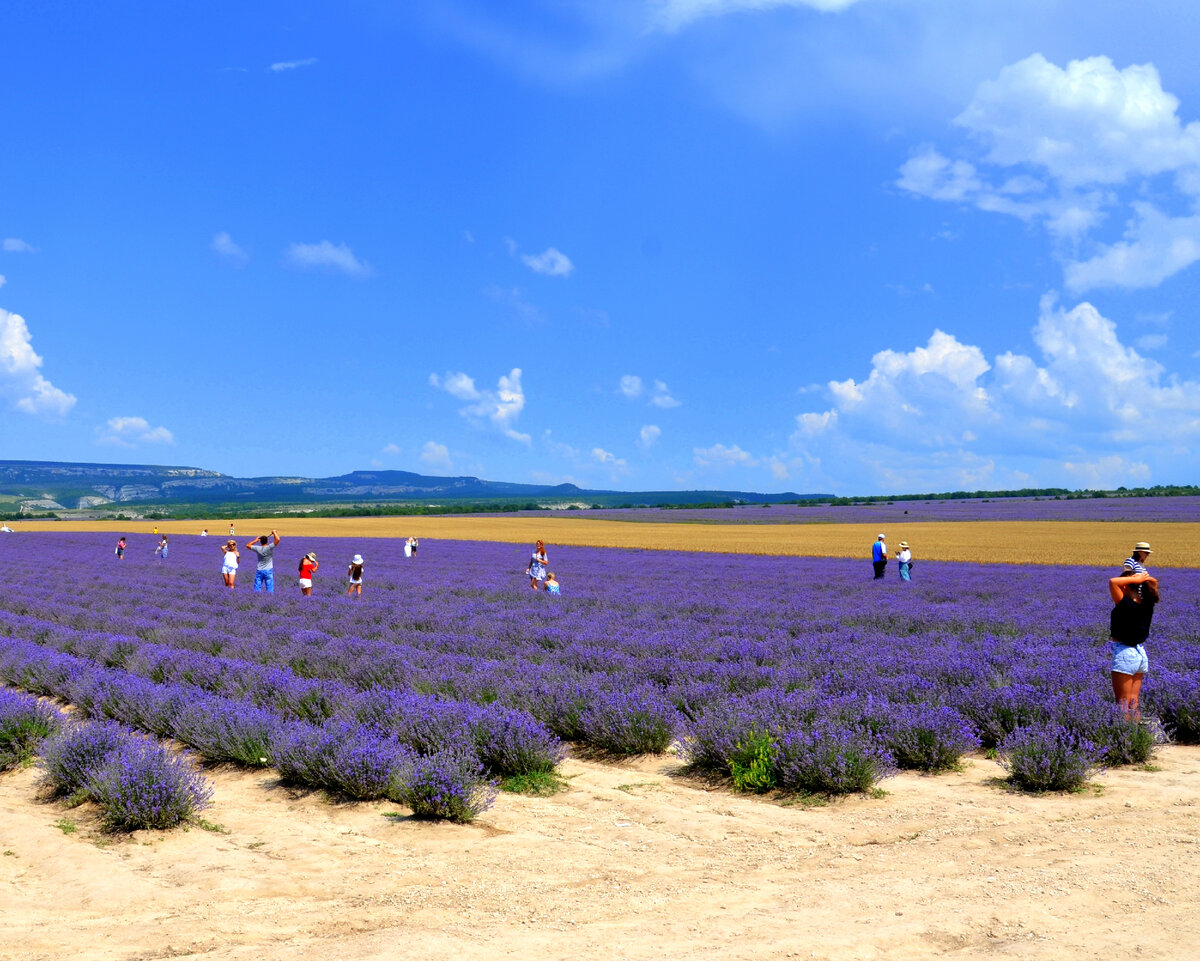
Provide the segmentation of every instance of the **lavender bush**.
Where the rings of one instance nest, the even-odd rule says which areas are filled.
[[[137,739],[137,735],[127,727],[111,720],[91,723],[74,722],[67,724],[43,744],[38,762],[42,772],[41,783],[54,795],[72,795],[85,792],[90,781],[113,752]]]
[[[33,757],[42,741],[54,731],[60,722],[59,713],[52,707],[31,696],[0,688],[0,771],[4,771],[23,763]]]
[[[999,749],[1000,762],[1009,775],[1010,782],[1023,790],[1036,791],[1059,791],[1076,789],[1082,786],[1098,768],[1104,753],[1101,747],[1055,721],[1042,726],[1018,728],[1005,738]]]
[[[187,821],[208,805],[211,795],[211,786],[194,771],[186,755],[170,756],[159,745],[135,738],[118,746],[88,780],[86,787],[88,795],[100,805],[105,828],[116,831],[129,831],[147,828],[166,829]]]
[[[216,552],[201,538],[174,537],[171,565],[153,564],[151,537],[139,553],[135,534],[124,562],[113,564],[109,535],[53,533],[0,538],[0,561],[11,574],[0,602],[0,681],[67,700],[93,718],[112,718],[159,735],[178,737],[210,758],[287,767],[291,776],[347,793],[380,789],[370,741],[356,739],[366,753],[338,755],[331,739],[280,743],[280,732],[353,730],[394,752],[399,766],[452,749],[479,763],[484,780],[552,770],[562,757],[561,739],[616,755],[662,750],[676,739],[694,769],[738,780],[751,789],[771,772],[777,787],[819,783],[815,763],[833,786],[868,782],[855,771],[888,772],[892,763],[941,770],[975,744],[1002,745],[1016,730],[1061,725],[1106,750],[1106,764],[1137,759],[1143,734],[1114,722],[1112,712],[1078,705],[1108,705],[1106,570],[923,563],[920,580],[872,582],[868,562],[551,547],[551,558],[568,591],[555,600],[529,591],[521,545],[427,541],[418,561],[405,560],[398,542],[285,538],[279,568],[287,571],[288,550],[333,556],[370,551],[372,576],[360,598],[349,601],[332,575],[304,599],[281,572],[274,597],[221,587]],[[1200,572],[1161,571],[1165,599],[1156,614],[1142,707],[1181,741],[1200,737]],[[745,744],[754,731],[769,733],[779,746],[772,763],[745,761]],[[854,749],[823,754],[825,744],[843,741]],[[1129,545],[1114,541],[1114,569]],[[51,584],[36,573],[48,566],[59,572]],[[1057,601],[1043,603],[1048,584]]]

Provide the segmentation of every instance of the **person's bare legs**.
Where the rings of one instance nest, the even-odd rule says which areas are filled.
[[[1130,675],[1112,671],[1112,683],[1115,697],[1118,707],[1122,709],[1127,719],[1140,720],[1141,716],[1139,704],[1140,692],[1145,675],[1141,673]]]

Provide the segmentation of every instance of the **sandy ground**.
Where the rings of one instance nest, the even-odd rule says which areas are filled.
[[[237,521],[240,543],[274,528],[283,536],[374,537],[420,537],[427,552],[436,539],[489,541],[528,544],[542,538],[549,544],[775,555],[866,558],[880,529],[876,524],[695,524],[588,520],[569,517],[477,517],[468,515],[451,517],[279,518]],[[902,539],[912,544],[916,559],[968,562],[1119,566],[1136,542],[1144,540],[1153,543],[1153,568],[1200,566],[1194,545],[1200,537],[1200,523],[1170,522],[1137,523],[1082,521],[948,521],[888,525],[885,532],[894,549]],[[115,538],[122,533],[148,534],[156,527],[165,534],[197,536],[205,526],[212,536],[227,536],[228,522],[200,521],[72,522],[12,522],[19,531],[111,531]]]
[[[1005,790],[994,762],[974,757],[957,773],[933,777],[906,774],[883,783],[888,794],[805,806],[736,795],[678,777],[676,760],[665,757],[618,765],[570,760],[563,767],[571,788],[548,799],[505,795],[474,826],[422,823],[390,803],[333,804],[318,793],[293,793],[264,771],[210,770],[217,794],[205,818],[222,828],[108,837],[97,831],[94,813],[37,800],[34,768],[0,776],[0,959],[321,959],[453,959],[558,958],[649,959],[1190,958],[1200,953],[1200,747],[1167,747],[1150,770],[1119,769],[1105,773],[1080,795],[1025,796]],[[77,825],[65,834],[60,818]]]

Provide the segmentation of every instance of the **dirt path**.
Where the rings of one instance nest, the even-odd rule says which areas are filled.
[[[995,763],[976,757],[961,772],[932,778],[906,774],[885,782],[887,797],[844,799],[824,806],[788,806],[710,789],[673,775],[677,762],[664,757],[622,766],[568,760],[569,791],[546,799],[503,795],[476,826],[418,823],[387,802],[341,805],[279,787],[272,775],[227,769],[210,773],[217,791],[206,817],[229,833],[199,829],[109,839],[97,832],[92,814],[36,801],[34,769],[0,776],[0,959],[157,959],[183,956],[241,961],[484,958],[720,959],[1184,958],[1200,939],[1200,747],[1163,749],[1155,771],[1119,770],[1103,774],[1086,794],[1029,798],[1001,788]],[[63,817],[78,825],[70,835],[55,824]]]

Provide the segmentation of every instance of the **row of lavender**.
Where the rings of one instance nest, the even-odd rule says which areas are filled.
[[[309,725],[309,741],[330,730],[329,745],[347,743],[346,730],[418,753],[469,746],[488,776],[552,766],[559,758],[556,736],[619,754],[661,750],[678,738],[695,766],[732,777],[742,786],[840,790],[861,788],[898,764],[936,771],[974,747],[1000,745],[1016,731],[1040,728],[1087,740],[1112,763],[1140,759],[1148,748],[1144,729],[1113,716],[1106,667],[1107,610],[1103,570],[922,564],[917,582],[872,582],[855,562],[550,547],[552,563],[565,581],[562,599],[531,592],[522,574],[524,552],[510,545],[428,541],[415,561],[389,541],[285,540],[279,551],[278,595],[270,597],[220,587],[216,551],[202,538],[174,538],[170,561],[158,564],[135,537],[128,560],[116,563],[104,536],[46,534],[0,541],[0,561],[10,573],[9,589],[0,600],[0,634],[9,636],[6,672],[18,684],[20,664],[37,660],[26,644],[121,679],[144,703],[158,703],[147,686],[182,689],[184,702],[225,705],[191,712],[184,725],[243,712],[267,712],[273,723]],[[1199,575],[1173,570],[1164,581],[1165,601],[1157,617],[1146,705],[1182,740],[1200,736]],[[363,598],[344,598],[340,576],[318,577],[315,596],[303,599],[285,573],[289,557],[312,549],[340,575],[342,557],[359,550],[368,557]],[[274,756],[269,743],[251,740],[237,760]],[[326,776],[350,762],[313,748]],[[88,704],[88,691],[53,692]]]
[[[890,502],[838,505],[815,503],[756,505],[741,505],[725,508],[615,508],[564,512],[560,510],[522,511],[510,516],[537,516],[661,523],[756,524],[852,523],[888,524],[943,521],[1031,521],[1192,522],[1200,518],[1200,496],[1151,497],[1143,496],[1116,496],[1112,497],[1059,499],[1044,497],[943,500],[899,500]]]
[[[69,719],[52,705],[33,696],[0,688],[0,772],[27,762],[38,755],[42,773],[40,783],[51,797],[68,797],[73,804],[91,800],[98,805],[104,825],[111,830],[163,829],[188,821],[209,804],[212,788],[194,769],[187,755],[170,753],[162,745],[114,722],[85,723]]]

